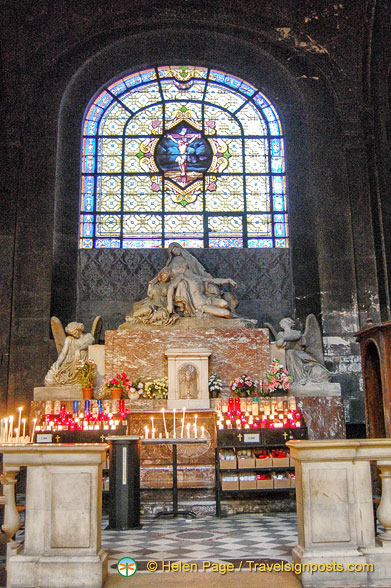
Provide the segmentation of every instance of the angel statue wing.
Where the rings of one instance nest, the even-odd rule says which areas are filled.
[[[268,328],[272,335],[273,335],[275,341],[277,338],[277,332],[273,326],[272,324],[268,323],[264,323],[264,328]]]
[[[65,341],[66,336],[61,320],[54,316],[50,320],[51,328],[57,351],[59,356],[61,352]]]
[[[91,330],[91,334],[93,335],[95,343],[98,343],[100,337],[102,326],[102,320],[100,316],[98,316],[94,319],[93,324]]]
[[[306,319],[304,335],[305,347],[305,351],[313,356],[320,364],[324,365],[324,361],[322,343],[322,338],[320,329],[319,324],[314,314],[309,314]]]

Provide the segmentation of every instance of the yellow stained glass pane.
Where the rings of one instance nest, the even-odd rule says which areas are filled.
[[[212,237],[218,236],[235,237],[242,237],[242,218],[239,216],[212,216],[214,217],[209,217],[208,222],[209,236]]]
[[[190,215],[186,214],[182,215],[177,215],[169,214],[165,216],[164,223],[165,233],[166,237],[170,237],[174,235],[183,236],[190,234],[196,237],[203,235],[203,215]]]
[[[122,156],[102,156],[98,159],[98,163],[97,172],[100,173],[120,173],[122,164]]]
[[[99,214],[96,218],[96,237],[103,237],[120,236],[120,228],[121,216],[112,214]]]
[[[121,178],[117,176],[97,176],[97,192],[106,192],[119,193],[121,189]]]
[[[158,134],[162,132],[162,126],[161,124],[163,116],[162,105],[158,104],[150,107],[135,115],[130,119],[125,131],[127,136],[138,135],[143,135]]]
[[[206,210],[210,212],[217,212],[221,211],[234,212],[238,212],[243,211],[244,200],[243,195],[243,181],[241,176],[220,176],[215,183],[211,181],[208,185],[215,186],[215,191],[206,190]]]
[[[189,120],[195,120],[198,124],[202,119],[202,107],[201,103],[179,102],[166,102],[166,124],[171,121],[183,119],[184,121]]]
[[[135,173],[139,173],[143,171],[143,167],[140,165],[140,161],[145,157],[145,152],[148,150],[146,146],[147,145],[145,139],[140,139],[136,138],[132,139],[127,138],[125,139],[124,160],[124,172],[126,173],[131,172]]]
[[[250,103],[247,103],[236,115],[240,122],[242,126],[244,135],[267,135],[267,129],[266,125],[261,116],[258,110]]]
[[[241,139],[227,139],[226,143],[228,147],[228,153],[224,154],[225,159],[227,159],[228,163],[228,167],[222,171],[229,173],[241,173],[243,170],[242,142]]]
[[[267,139],[245,139],[244,143],[245,145],[245,160],[246,172],[251,173],[268,173],[268,166]]]
[[[246,194],[247,210],[252,212],[261,211],[270,211],[269,180],[268,176],[246,176]]]
[[[235,111],[246,102],[246,99],[240,95],[233,92],[224,87],[211,82],[209,82],[205,96],[205,101],[225,108],[231,112]]]
[[[130,117],[130,113],[125,110],[119,103],[115,103],[108,111],[105,115],[100,124],[98,133],[101,135],[122,135],[125,125]]]
[[[272,219],[270,214],[247,214],[247,229],[248,237],[267,237],[272,236]]]
[[[121,212],[121,198],[120,193],[114,194],[116,193],[97,193],[97,210],[101,212]]]
[[[133,112],[136,112],[142,108],[160,101],[161,97],[158,86],[156,82],[151,83],[146,85],[138,88],[134,91],[122,97],[121,98],[121,102],[129,109]]]
[[[157,211],[161,211],[162,207],[161,178],[157,177],[152,178],[148,176],[124,176],[124,212],[142,211],[146,212],[149,211],[153,212]]]
[[[162,66],[158,68],[159,76],[162,78],[171,78],[173,77],[181,82],[185,82],[195,77],[205,79],[207,76],[207,68],[203,67],[195,66],[186,66],[171,65],[167,66]]]
[[[163,94],[165,100],[196,100],[201,101],[202,99],[205,87],[205,81],[198,81],[188,85],[190,87],[184,87],[172,80],[164,80],[161,82]]]
[[[115,155],[122,156],[122,142],[123,144],[122,138],[102,138],[98,140],[98,155],[101,156],[117,156]]]
[[[170,189],[165,190],[165,211],[170,212],[182,212],[186,209],[186,212],[201,212],[203,209],[203,204],[202,193],[199,189],[191,193],[191,198],[196,199],[192,202],[186,202],[182,196],[181,198],[181,194]],[[186,203],[185,207],[180,203],[182,198]]]
[[[241,136],[241,130],[239,125],[234,118],[225,111],[215,106],[205,105],[205,133],[209,135],[216,134],[216,136],[230,136],[232,135]]]
[[[161,216],[150,214],[136,214],[132,215],[128,214],[123,214],[123,233],[124,237],[137,237],[140,233],[144,235],[148,234],[152,236],[156,236],[161,234]]]

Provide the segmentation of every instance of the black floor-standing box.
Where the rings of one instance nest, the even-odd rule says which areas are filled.
[[[109,494],[109,528],[117,530],[140,529],[140,453],[141,441],[138,436],[109,436],[106,440],[110,445],[110,471]]]

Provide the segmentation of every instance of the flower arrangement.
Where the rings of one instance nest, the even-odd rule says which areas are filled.
[[[127,394],[131,385],[131,383],[128,377],[125,372],[119,373],[114,377],[105,381],[104,384],[104,389],[111,392],[113,388],[120,389],[122,394]]]
[[[145,382],[143,391],[141,394],[143,398],[151,399],[155,398],[156,399],[163,399],[167,398],[168,394],[168,380],[167,376],[162,378],[158,378],[150,381]]]
[[[256,381],[252,380],[252,378],[245,374],[236,378],[230,383],[230,388],[233,394],[236,394],[241,397],[247,397],[251,396],[255,393],[257,389],[257,385]]]
[[[270,394],[287,394],[290,388],[290,384],[291,378],[288,373],[287,369],[280,363],[278,359],[274,359],[267,372],[267,376],[268,384],[267,389]]]
[[[135,400],[139,398],[141,396],[143,396],[144,390],[144,384],[141,380],[137,380],[135,381],[130,383],[130,387],[128,393],[128,395],[131,400]]]
[[[76,376],[81,388],[92,388],[95,382],[96,368],[96,363],[92,359],[88,358],[84,360],[79,360],[76,365]]]
[[[211,398],[218,398],[221,393],[223,388],[223,384],[222,380],[218,376],[213,374],[214,375],[211,375],[208,381],[208,385],[209,393]]]

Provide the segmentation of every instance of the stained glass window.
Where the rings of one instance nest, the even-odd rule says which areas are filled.
[[[139,248],[166,247],[174,240],[186,247],[228,248],[235,247],[268,248],[288,246],[288,232],[284,148],[281,124],[273,106],[261,92],[241,79],[209,68],[190,66],[162,66],[123,76],[102,90],[87,110],[83,125],[82,155],[80,248]]]

